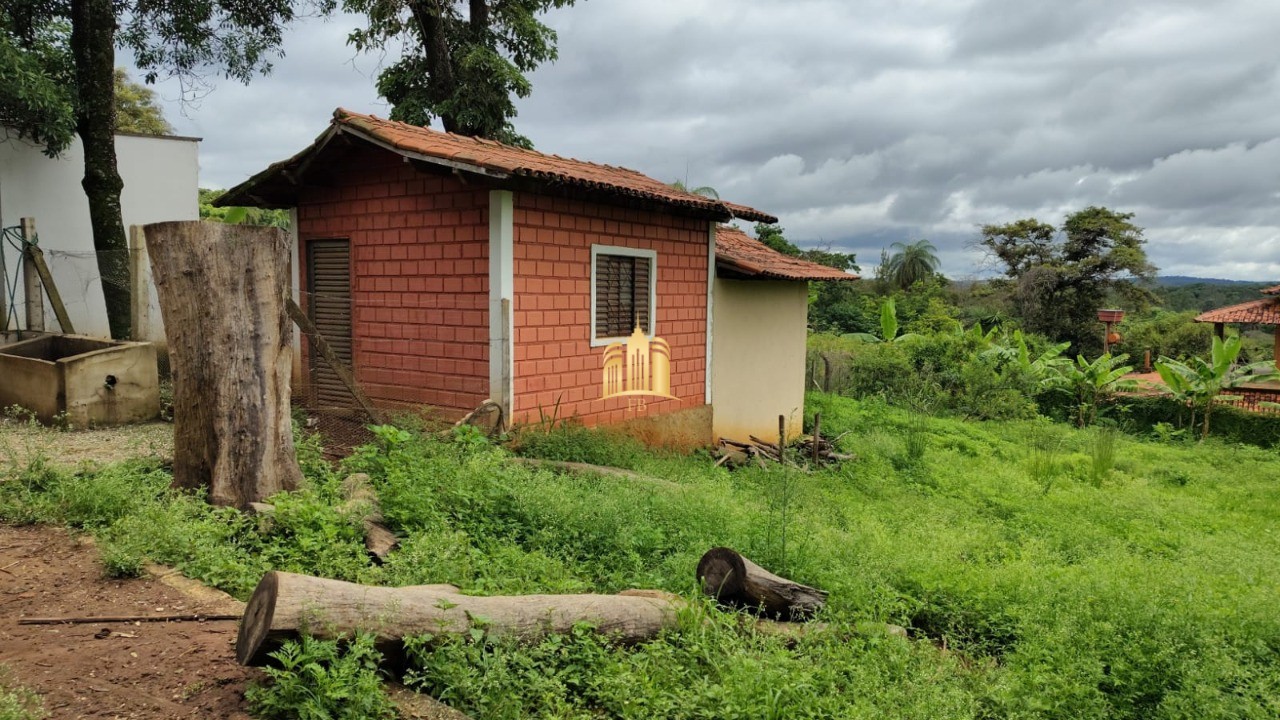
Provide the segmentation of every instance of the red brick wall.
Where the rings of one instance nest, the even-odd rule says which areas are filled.
[[[655,332],[670,344],[672,393],[681,400],[647,401],[645,416],[705,405],[708,221],[516,192],[514,200],[514,256],[515,310],[514,377],[515,401],[513,413],[517,422],[537,421],[539,406],[549,415],[559,399],[559,414],[561,418],[576,416],[591,425],[616,422],[633,416],[624,398],[601,399],[602,347],[590,347],[590,278],[591,246],[595,244],[654,250],[657,254],[657,304]]]
[[[488,396],[488,190],[465,185],[451,177],[419,173],[395,154],[371,148],[349,162],[328,170],[341,181],[339,188],[311,189],[302,194],[298,209],[302,288],[306,288],[306,242],[311,239],[347,238],[351,241],[354,367],[358,380],[374,402],[387,407],[424,405],[471,410]]]

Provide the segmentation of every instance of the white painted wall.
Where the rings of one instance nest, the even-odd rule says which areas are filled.
[[[78,138],[58,159],[46,158],[39,147],[18,139],[0,128],[0,227],[17,226],[21,217],[34,217],[40,244],[77,334],[105,337],[109,335],[100,279],[93,250],[87,201],[80,184],[83,173],[83,150]],[[163,221],[198,219],[198,139],[120,135],[116,139],[119,172],[125,184],[121,200],[125,226]],[[155,291],[151,285],[150,325],[140,337],[149,340],[164,341],[164,331]],[[20,262],[16,249],[5,244],[4,263],[10,286]],[[46,329],[57,331],[57,322],[46,300]],[[25,302],[20,277],[16,295],[19,303]],[[17,315],[19,325],[26,321],[20,304]]]
[[[778,415],[787,416],[789,437],[796,437],[802,432],[803,414],[808,293],[806,282],[771,280],[731,280],[718,278],[714,280],[712,377],[713,427],[714,435],[746,442],[751,434],[768,439],[778,436]]]

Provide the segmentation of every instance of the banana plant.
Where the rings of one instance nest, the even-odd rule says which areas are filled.
[[[1155,364],[1157,372],[1175,399],[1187,404],[1192,410],[1191,425],[1195,425],[1197,411],[1202,419],[1201,440],[1209,436],[1213,406],[1219,400],[1238,400],[1239,396],[1224,394],[1227,390],[1236,388],[1247,382],[1259,382],[1280,378],[1274,366],[1269,360],[1242,366],[1237,364],[1242,346],[1240,336],[1234,335],[1225,340],[1214,336],[1209,360],[1197,357],[1182,362],[1163,356]]]
[[[880,315],[881,334],[879,337],[870,333],[847,333],[843,337],[870,343],[893,342],[905,342],[921,338],[918,334],[910,333],[898,334],[900,327],[896,312],[896,305],[893,298],[888,298],[881,304]]]
[[[1108,353],[1091,362],[1082,355],[1078,355],[1074,362],[1062,363],[1054,368],[1055,372],[1050,385],[1073,394],[1077,407],[1077,425],[1081,428],[1096,421],[1101,403],[1119,392],[1137,389],[1136,381],[1123,377],[1133,371],[1133,367],[1122,364],[1129,358],[1127,354],[1113,356]]]

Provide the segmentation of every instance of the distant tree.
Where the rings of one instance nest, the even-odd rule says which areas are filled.
[[[1139,284],[1153,276],[1155,269],[1147,260],[1142,229],[1130,222],[1134,214],[1116,212],[1102,207],[1089,207],[1066,216],[1061,231],[1034,219],[1026,219],[1003,225],[986,225],[981,228],[981,243],[1004,267],[1005,274],[1012,285],[1015,308],[1025,328],[1057,340],[1069,341],[1077,352],[1095,351],[1102,345],[1095,312],[1113,297],[1133,305],[1145,305],[1151,294]]]
[[[847,271],[858,272],[860,268],[856,263],[856,254],[839,252],[820,248],[804,250],[795,245],[785,238],[784,229],[775,224],[758,223],[754,228],[758,241],[783,254],[804,259],[812,262]]]
[[[894,242],[891,247],[894,251],[889,257],[885,276],[891,284],[902,290],[906,290],[919,281],[934,276],[941,262],[936,254],[938,249],[927,240],[922,239],[912,243]]]
[[[391,119],[424,126],[439,117],[446,131],[494,140],[523,147],[533,147],[529,139],[517,133],[511,120],[518,114],[512,97],[527,97],[533,88],[525,75],[543,63],[557,59],[556,32],[536,18],[541,12],[572,5],[576,0],[469,0],[465,2],[438,0],[343,0],[343,9],[366,15],[368,25],[351,33],[348,41],[360,51],[393,49],[401,53],[401,59],[381,72],[377,83],[378,93],[392,104]]]
[[[1234,335],[1224,340],[1213,336],[1209,361],[1194,356],[1183,362],[1163,356],[1156,364],[1156,369],[1172,395],[1192,409],[1191,426],[1195,425],[1195,415],[1198,411],[1202,417],[1201,441],[1209,435],[1213,407],[1218,400],[1239,398],[1223,393],[1249,382],[1261,382],[1277,379],[1276,368],[1272,362],[1266,361],[1241,366],[1237,364],[1242,348],[1241,337]]]
[[[156,104],[154,91],[145,86],[132,82],[124,68],[116,68],[114,77],[116,114],[115,123],[117,132],[127,132],[151,135],[173,135],[173,128],[164,117],[162,109]]]
[[[117,45],[128,49],[150,83],[163,71],[190,81],[209,66],[220,66],[228,76],[247,82],[254,73],[270,69],[267,56],[280,46],[283,26],[294,18],[295,0],[169,0],[10,0],[0,6],[0,53],[6,56],[0,88],[7,123],[13,118],[20,134],[45,145],[46,154],[56,155],[71,142],[71,128],[80,138],[84,153],[83,188],[88,201],[90,222],[99,273],[104,278],[128,277],[128,248],[122,220],[120,196],[124,185],[118,170],[114,137],[116,129],[115,52]],[[130,336],[130,292],[128,283],[102,284],[111,336],[124,339]],[[328,9],[334,0],[315,0],[320,9]]]
[[[227,191],[220,189],[199,188],[198,192],[199,218],[203,220],[233,224],[260,225],[276,227],[286,229],[290,226],[290,215],[288,211],[257,208],[233,207],[215,207],[211,204]]]
[[[719,193],[714,187],[706,186],[688,187],[682,180],[676,180],[670,183],[671,187],[681,191],[717,200],[720,199]]]

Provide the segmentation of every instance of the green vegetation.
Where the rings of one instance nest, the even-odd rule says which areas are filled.
[[[396,716],[382,686],[383,678],[378,669],[379,654],[374,647],[374,638],[369,635],[360,635],[344,647],[336,641],[324,641],[304,636],[298,641],[288,643],[270,656],[279,664],[263,669],[271,684],[251,686],[245,694],[252,711],[259,718],[285,720],[389,720]]]
[[[40,699],[36,694],[25,688],[12,679],[9,669],[0,664],[0,720],[41,720],[48,716],[41,703]]]
[[[233,224],[264,225],[287,229],[290,224],[290,213],[286,210],[274,210],[258,208],[232,207],[215,207],[211,204],[224,194],[226,190],[201,188],[198,191],[199,217],[203,220]]]
[[[593,475],[564,475],[511,462],[508,452],[472,434],[446,441],[387,426],[336,471],[320,461],[313,441],[301,442],[308,487],[276,497],[277,517],[264,525],[168,489],[168,474],[155,461],[139,460],[93,472],[70,473],[40,462],[8,471],[0,487],[0,517],[9,522],[55,521],[93,532],[115,572],[134,572],[144,557],[169,563],[242,597],[269,567],[382,584],[453,583],[472,593],[582,592],[647,587],[677,592],[692,600],[679,628],[638,647],[620,647],[586,629],[525,645],[479,633],[411,642],[409,682],[478,717],[617,717],[1266,718],[1280,714],[1277,594],[1275,451],[1208,442],[1170,443],[1031,419],[974,423],[891,406],[874,396],[864,400],[810,394],[808,412],[822,411],[824,430],[858,460],[826,469],[716,469],[706,456],[656,455],[615,437],[568,425],[528,434],[519,449],[524,454],[624,464],[671,480],[672,486]],[[808,584],[832,591],[823,629],[794,645],[746,631],[731,614],[698,601],[692,570],[703,550],[724,544]],[[272,684],[251,694],[262,716],[318,717],[356,710],[377,717],[372,651],[358,642],[347,654],[312,642],[287,647]],[[367,471],[380,492],[386,519],[405,539],[383,566],[372,565],[364,554],[356,521],[332,510],[342,472]],[[868,631],[886,621],[908,627],[910,640]],[[944,342],[979,344],[970,333]],[[903,352],[887,343],[876,351]]]
[[[1199,412],[1202,418],[1201,438],[1208,437],[1213,409],[1218,400],[1227,397],[1223,392],[1250,382],[1270,380],[1277,377],[1275,365],[1269,361],[1242,366],[1236,365],[1242,350],[1242,340],[1237,336],[1228,337],[1225,341],[1215,336],[1212,342],[1212,349],[1209,361],[1194,356],[1185,362],[1164,358],[1155,365],[1162,379],[1175,399],[1184,403],[1191,408],[1192,415],[1191,424],[1195,424],[1195,413]]]

